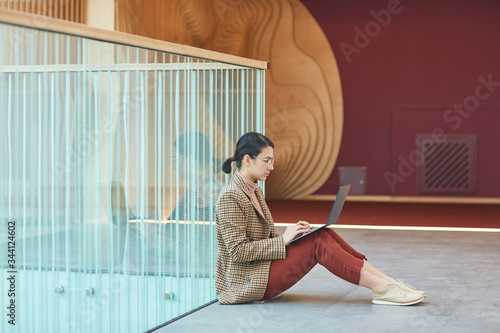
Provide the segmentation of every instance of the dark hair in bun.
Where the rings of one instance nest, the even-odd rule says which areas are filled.
[[[261,153],[263,149],[269,146],[274,148],[274,144],[270,139],[263,135],[259,133],[253,132],[249,132],[241,136],[236,145],[236,149],[234,155],[225,161],[222,166],[222,170],[227,174],[231,173],[231,164],[234,160],[238,169],[241,167],[242,160],[244,156],[248,155],[253,158],[253,156],[257,156]]]

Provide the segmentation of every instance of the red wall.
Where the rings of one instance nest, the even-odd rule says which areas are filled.
[[[358,0],[301,0],[321,26],[332,46],[340,70],[344,101],[344,133],[337,166],[368,166],[365,195],[417,195],[414,176],[410,176],[403,182],[396,184],[393,192],[384,176],[385,172],[396,172],[394,162],[399,154],[410,154],[415,148],[413,133],[440,128],[451,134],[463,133],[478,134],[478,190],[469,196],[488,197],[500,197],[500,3],[492,0],[463,1],[459,0],[404,0],[400,1]],[[443,119],[445,112],[455,104],[462,104],[468,97],[476,95],[476,88],[480,85],[479,76],[487,78],[489,74],[498,85],[487,97],[484,88],[480,88],[481,98],[477,112],[469,112],[466,119],[463,115],[459,126],[456,112],[452,121]],[[336,167],[329,179],[317,194],[334,194],[338,187],[338,173]],[[357,31],[366,29],[373,36],[363,40]],[[372,11],[383,17],[385,27],[377,23]],[[408,117],[396,115],[408,109]],[[397,121],[397,119],[415,119],[415,121]],[[391,13],[390,21],[383,13]],[[392,151],[395,146],[400,147],[398,152]],[[412,133],[406,137],[400,133]]]

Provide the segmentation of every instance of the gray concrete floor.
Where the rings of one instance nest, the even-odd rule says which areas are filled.
[[[355,248],[366,255],[369,261],[380,270],[393,277],[399,278],[427,292],[427,298],[419,304],[412,306],[371,305],[371,291],[348,283],[332,275],[323,267],[318,265],[305,277],[294,286],[277,298],[266,302],[224,306],[213,304],[163,327],[156,332],[335,332],[500,332],[500,233],[490,233],[437,231],[400,231],[336,229],[339,234]]]

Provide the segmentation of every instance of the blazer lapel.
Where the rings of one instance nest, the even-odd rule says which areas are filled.
[[[261,206],[263,212],[265,216],[262,216],[265,218],[268,223],[273,220],[269,209],[266,202],[265,201],[264,195],[262,190],[259,186],[256,190],[256,195],[258,199]]]

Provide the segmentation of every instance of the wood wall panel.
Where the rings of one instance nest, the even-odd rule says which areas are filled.
[[[2,0],[0,3],[0,8],[3,8],[13,10],[55,18],[78,23],[86,23],[86,12],[87,0],[12,0]]]
[[[167,0],[149,0],[146,7],[142,2],[130,0],[117,0],[116,30],[168,41],[271,62],[271,67],[266,74],[266,134],[275,142],[276,167],[266,183],[266,197],[273,199],[287,199],[304,197],[315,192],[330,176],[338,156],[342,134],[343,111],[340,79],[335,59],[329,43],[316,21],[299,0]]]

